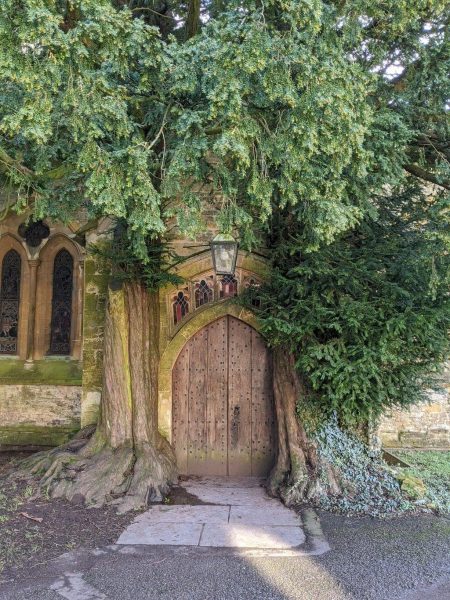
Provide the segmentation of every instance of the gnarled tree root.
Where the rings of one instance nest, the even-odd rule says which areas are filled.
[[[278,348],[274,352],[274,396],[278,430],[278,454],[277,461],[270,474],[267,483],[267,489],[270,495],[280,497],[287,506],[303,503],[317,504],[322,496],[342,494],[342,487],[339,474],[332,466],[318,456],[316,443],[308,437],[306,431],[296,416],[296,404],[306,396],[307,391],[296,370],[294,357],[290,353]]]
[[[132,448],[124,446],[113,449],[107,446],[98,435],[85,435],[90,433],[82,430],[71,442],[57,448],[34,455],[21,463],[20,474],[38,477],[38,486],[53,498],[62,498],[91,507],[100,507],[106,504],[114,504],[120,513],[145,508],[151,501],[161,501],[170,488],[178,480],[173,453],[168,443],[161,438],[157,447],[147,444]]]

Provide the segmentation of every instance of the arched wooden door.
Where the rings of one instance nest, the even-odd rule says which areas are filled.
[[[275,460],[275,423],[272,386],[272,359],[263,339],[254,329],[238,319],[227,315],[213,322],[194,335],[186,344],[179,356],[172,372],[173,383],[172,438],[180,474],[238,476],[266,476]]]

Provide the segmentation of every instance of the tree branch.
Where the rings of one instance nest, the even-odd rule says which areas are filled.
[[[34,176],[33,171],[28,168],[15,159],[10,156],[4,149],[0,148],[0,171],[4,173],[14,170],[22,174],[30,177]]]
[[[438,179],[435,175],[427,171],[415,163],[409,163],[411,164],[404,165],[404,169],[409,173],[419,178],[444,188],[450,190],[450,181],[442,181]]]
[[[31,169],[22,164],[17,160],[10,156],[4,149],[0,147],[0,173],[7,173],[14,170],[15,171],[30,178],[37,179],[51,180],[55,181],[60,180],[67,176],[74,170],[72,165],[68,164],[62,164],[41,174],[37,174]]]

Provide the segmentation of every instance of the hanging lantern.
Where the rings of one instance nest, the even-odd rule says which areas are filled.
[[[236,264],[238,249],[238,243],[230,234],[217,234],[210,243],[211,250],[214,269],[217,275],[234,275]]]

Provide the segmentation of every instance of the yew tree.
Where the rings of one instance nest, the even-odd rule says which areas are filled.
[[[54,496],[79,496],[92,505],[117,500],[123,509],[140,506],[164,493],[177,474],[172,449],[157,431],[159,286],[173,279],[166,245],[174,218],[180,230],[194,237],[201,229],[204,204],[216,209],[218,227],[237,235],[243,248],[264,247],[272,266],[272,277],[260,293],[258,312],[269,343],[274,347],[276,404],[280,445],[279,458],[270,480],[271,490],[293,501],[347,493],[338,469],[328,462],[298,416],[298,405],[312,404],[322,414],[360,423],[387,405],[402,404],[417,397],[424,375],[446,355],[448,316],[445,287],[448,247],[445,229],[449,178],[448,105],[448,8],[443,0],[369,2],[365,0],[166,1],[150,0],[3,0],[0,7],[0,174],[4,195],[11,209],[32,211],[32,218],[68,220],[110,218],[117,224],[105,330],[104,381],[100,421],[94,435],[38,456],[31,465]]]

